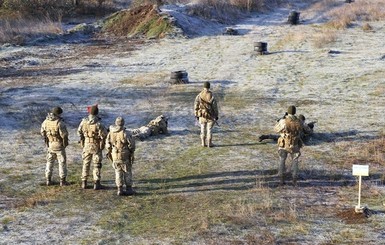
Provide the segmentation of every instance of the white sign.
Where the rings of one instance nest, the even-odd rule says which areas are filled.
[[[355,176],[369,176],[369,165],[353,165],[352,170],[352,174]]]

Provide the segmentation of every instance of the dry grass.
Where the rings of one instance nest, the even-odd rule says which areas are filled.
[[[42,21],[33,21],[25,19],[10,20],[6,20],[0,21],[0,43],[9,43],[22,44],[30,38],[36,36],[44,35],[57,34],[62,33],[62,29],[60,21],[59,22],[55,22],[47,18],[46,20]]]
[[[368,1],[366,0],[357,0],[352,3],[341,5],[341,6],[330,11],[328,15],[330,16],[331,20],[326,25],[330,27],[336,29],[343,29],[347,28],[352,25],[356,21],[377,21],[385,19],[385,0]]]
[[[328,29],[321,29],[321,31],[317,32],[314,36],[312,40],[312,45],[316,48],[323,48],[336,41],[338,37],[337,31]]]

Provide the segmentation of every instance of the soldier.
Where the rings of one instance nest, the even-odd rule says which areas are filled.
[[[296,106],[289,106],[288,111],[287,110],[288,115],[278,121],[274,128],[275,132],[280,134],[278,141],[278,145],[279,149],[278,151],[280,160],[278,174],[280,178],[280,183],[282,186],[285,182],[285,175],[286,171],[285,162],[287,158],[288,154],[290,154],[292,160],[291,171],[292,171],[293,185],[297,185],[298,169],[298,161],[301,154],[300,149],[303,145],[301,138],[301,132],[303,129],[303,123],[295,116],[296,110]]]
[[[124,119],[121,117],[117,117],[115,121],[115,125],[110,126],[106,141],[107,156],[112,162],[113,167],[115,170],[115,180],[117,188],[117,195],[121,196],[126,194],[127,195],[132,195],[136,194],[132,187],[132,166],[134,161],[135,141],[131,134],[125,129],[124,124]],[[123,187],[124,183],[126,186],[126,192],[123,191]]]
[[[218,119],[218,110],[217,103],[214,97],[212,92],[210,90],[210,82],[204,82],[204,87],[202,91],[196,96],[194,104],[194,113],[201,126],[201,135],[200,133],[201,140],[201,144],[204,148],[206,146],[208,147],[212,147],[212,129],[214,125]]]
[[[300,114],[298,117],[301,122],[302,122],[303,126],[303,130],[301,132],[301,138],[304,142],[308,141],[309,137],[313,134],[314,130],[314,124],[317,122],[314,122],[306,123],[306,119],[304,115]]]
[[[43,122],[41,126],[41,134],[44,138],[45,141],[48,148],[47,156],[46,171],[45,169],[46,184],[47,186],[52,185],[52,178],[53,166],[56,159],[58,161],[59,167],[60,186],[70,185],[66,180],[67,175],[67,171],[66,154],[65,149],[68,145],[68,132],[63,120],[60,116],[63,112],[62,108],[58,107],[54,107],[48,114],[46,118]]]
[[[89,110],[89,114],[87,118],[83,118],[78,128],[77,132],[80,138],[80,143],[83,148],[82,157],[83,161],[82,176],[81,175],[82,183],[82,188],[85,189],[87,188],[87,177],[89,176],[91,160],[93,164],[93,171],[94,189],[98,190],[102,188],[100,181],[101,181],[102,155],[102,151],[104,148],[105,140],[107,135],[107,131],[104,125],[100,121],[102,120],[97,116],[99,111],[97,106],[92,106]]]

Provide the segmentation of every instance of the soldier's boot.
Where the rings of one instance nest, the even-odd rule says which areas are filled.
[[[123,187],[122,186],[118,186],[117,189],[117,195],[119,196],[123,196],[124,194]]]
[[[51,177],[47,177],[46,181],[46,185],[49,186],[53,184],[52,182],[52,178]]]
[[[201,135],[201,146],[204,147],[206,146],[205,136],[203,135]]]
[[[133,190],[132,186],[127,186],[126,189],[126,194],[130,196],[133,195],[137,194],[138,193],[134,190]]]
[[[96,180],[94,184],[94,190],[98,190],[102,189],[102,184],[101,186],[100,180]]]
[[[66,181],[66,178],[62,178],[60,181],[60,186],[66,186],[70,185],[70,183]]]
[[[81,188],[84,189],[88,188],[87,187],[87,180],[82,180]]]

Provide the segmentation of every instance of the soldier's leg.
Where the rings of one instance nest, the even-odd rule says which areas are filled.
[[[67,175],[67,170],[66,153],[64,149],[57,153],[57,157],[59,165],[59,169],[60,183],[61,186],[68,185],[70,184],[66,181]]]
[[[292,167],[291,165],[292,172],[293,184],[296,185],[297,183],[298,173],[299,169],[298,165],[299,161],[299,158],[301,154],[300,152],[296,152],[298,153],[293,153],[291,154],[292,160]]]
[[[209,121],[207,124],[207,145],[208,147],[212,147],[213,146],[212,141],[212,129],[214,125],[214,121]]]
[[[126,187],[126,194],[128,195],[132,195],[136,194],[132,187],[133,183],[132,174],[132,164],[130,163],[128,163],[125,170],[124,175]]]
[[[54,162],[56,159],[56,154],[51,152],[48,152],[46,158],[47,159],[45,173],[46,180],[46,184],[47,186],[52,185],[52,175]]]
[[[279,160],[280,158],[279,164],[278,175],[280,178],[280,183],[283,184],[284,184],[285,178],[284,179],[286,170],[285,162],[287,158],[288,153],[284,149],[280,149],[278,150],[279,156]]]
[[[201,135],[200,133],[201,140],[201,144],[203,147],[206,146],[206,134],[207,126],[207,122],[201,122],[200,120],[201,130]]]
[[[124,195],[123,188],[124,181],[124,177],[123,175],[124,173],[121,167],[121,164],[119,164],[113,163],[114,168],[115,172],[115,181],[117,188],[117,195],[121,196]]]
[[[102,162],[101,164],[102,158],[102,151],[97,152],[99,153],[93,154],[93,170],[94,188],[96,190],[101,189],[102,187],[100,183],[101,179],[101,174]]]
[[[86,151],[85,150],[82,154],[83,163],[82,168],[82,174],[81,178],[82,182],[82,188],[85,189],[87,188],[87,179],[89,175],[91,162],[92,158],[92,154]]]

